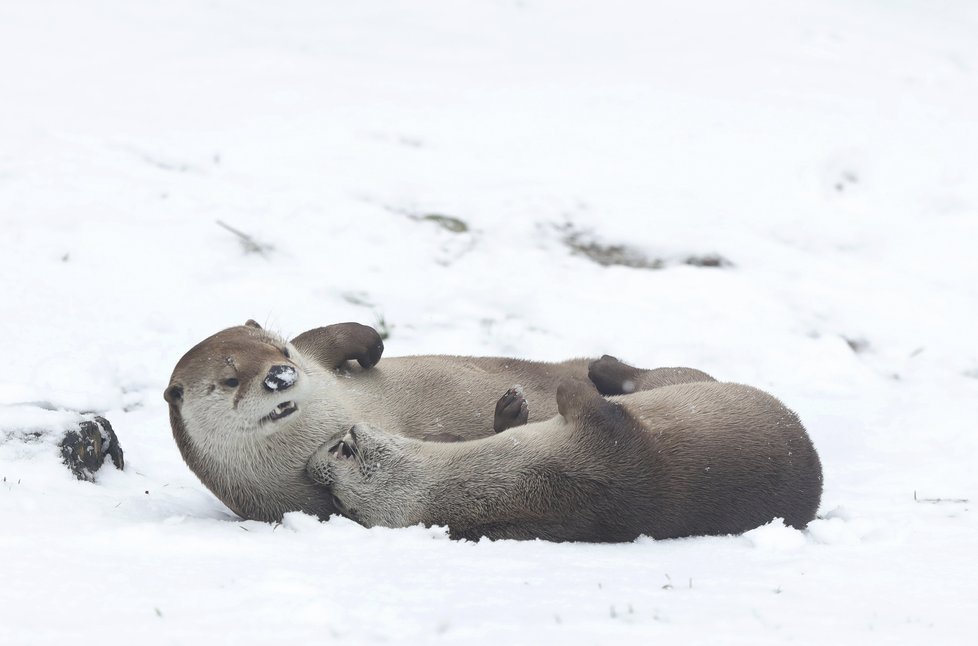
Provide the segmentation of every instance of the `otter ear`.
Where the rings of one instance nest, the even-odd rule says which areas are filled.
[[[183,393],[183,387],[175,384],[168,387],[164,393],[164,398],[170,405],[178,405],[182,403]]]
[[[250,318],[247,322],[246,320],[245,326],[257,328],[257,329],[261,330],[262,328],[255,320],[251,319]]]

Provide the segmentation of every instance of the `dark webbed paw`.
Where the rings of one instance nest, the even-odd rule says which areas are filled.
[[[637,385],[640,370],[622,362],[610,355],[603,355],[601,358],[590,363],[588,371],[588,377],[602,395],[620,395],[635,392]]]
[[[314,329],[301,334],[291,341],[300,351],[313,357],[329,369],[340,368],[345,362],[355,360],[364,368],[371,368],[379,362],[384,349],[383,341],[379,333],[371,327],[353,322],[347,322]]]
[[[498,433],[508,429],[526,424],[528,419],[528,405],[523,388],[517,384],[511,388],[496,403],[493,425],[494,431]]]
[[[350,347],[345,360],[355,360],[364,368],[370,368],[376,365],[379,361],[382,355],[384,348],[383,340],[378,332],[371,327],[358,324],[352,324],[361,328],[355,333],[354,340],[356,344]]]

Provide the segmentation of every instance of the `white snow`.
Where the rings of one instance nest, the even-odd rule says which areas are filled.
[[[786,526],[782,518],[776,518],[767,524],[744,533],[744,536],[753,547],[764,550],[783,550],[788,551],[800,548],[806,544],[806,540],[802,531]],[[816,524],[824,521],[816,520]]]
[[[975,516],[978,395],[978,8],[966,0],[727,2],[530,0],[334,2],[41,0],[0,4],[0,270],[4,367],[0,379],[0,644],[253,643],[290,640],[427,643],[972,643],[978,614]],[[199,339],[250,318],[288,334],[349,319],[390,328],[385,353],[499,354],[541,359],[611,354],[643,367],[687,365],[771,391],[799,413],[820,452],[826,475],[821,517],[802,533],[774,522],[742,536],[606,545],[449,541],[440,529],[367,530],[339,518],[324,524],[296,513],[277,526],[236,519],[186,469],[171,438],[162,393],[175,361]],[[111,420],[125,452],[127,469],[102,468],[95,483],[77,482],[60,463],[56,443],[29,430],[65,428],[81,412],[98,412]],[[660,270],[598,265],[569,246],[621,245],[625,257],[664,261]],[[733,267],[688,267],[685,258],[717,254]]]

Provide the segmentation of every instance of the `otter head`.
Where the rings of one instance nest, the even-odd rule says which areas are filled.
[[[299,510],[325,518],[334,512],[330,496],[324,493],[304,474],[308,456],[323,442],[336,424],[336,410],[324,391],[323,368],[280,336],[262,329],[256,322],[250,320],[244,325],[226,329],[197,344],[178,361],[163,396],[169,405],[172,432],[184,460],[200,481],[240,517],[268,521],[280,520],[284,513]]]
[[[294,350],[286,341],[250,320],[245,325],[229,328],[209,337],[192,348],[177,363],[163,396],[169,405],[172,431],[184,457],[195,471],[202,453],[210,454],[217,450],[232,450],[235,445],[255,440],[255,436],[271,435],[295,419],[300,409],[305,376]]]
[[[420,452],[421,442],[388,433],[364,423],[353,425],[342,439],[325,444],[309,459],[305,469],[313,481],[328,487],[332,495],[334,505],[340,513],[368,527],[378,525],[390,527],[408,526],[420,521],[424,465]]]

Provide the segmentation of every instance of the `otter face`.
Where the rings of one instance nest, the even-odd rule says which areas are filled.
[[[187,434],[194,442],[199,445],[234,442],[238,437],[249,438],[255,434],[266,435],[274,433],[297,417],[305,388],[305,376],[294,348],[278,336],[262,329],[257,323],[250,321],[245,325],[227,329],[204,340],[184,355],[176,366],[163,396],[169,404],[175,435],[180,431]]]

